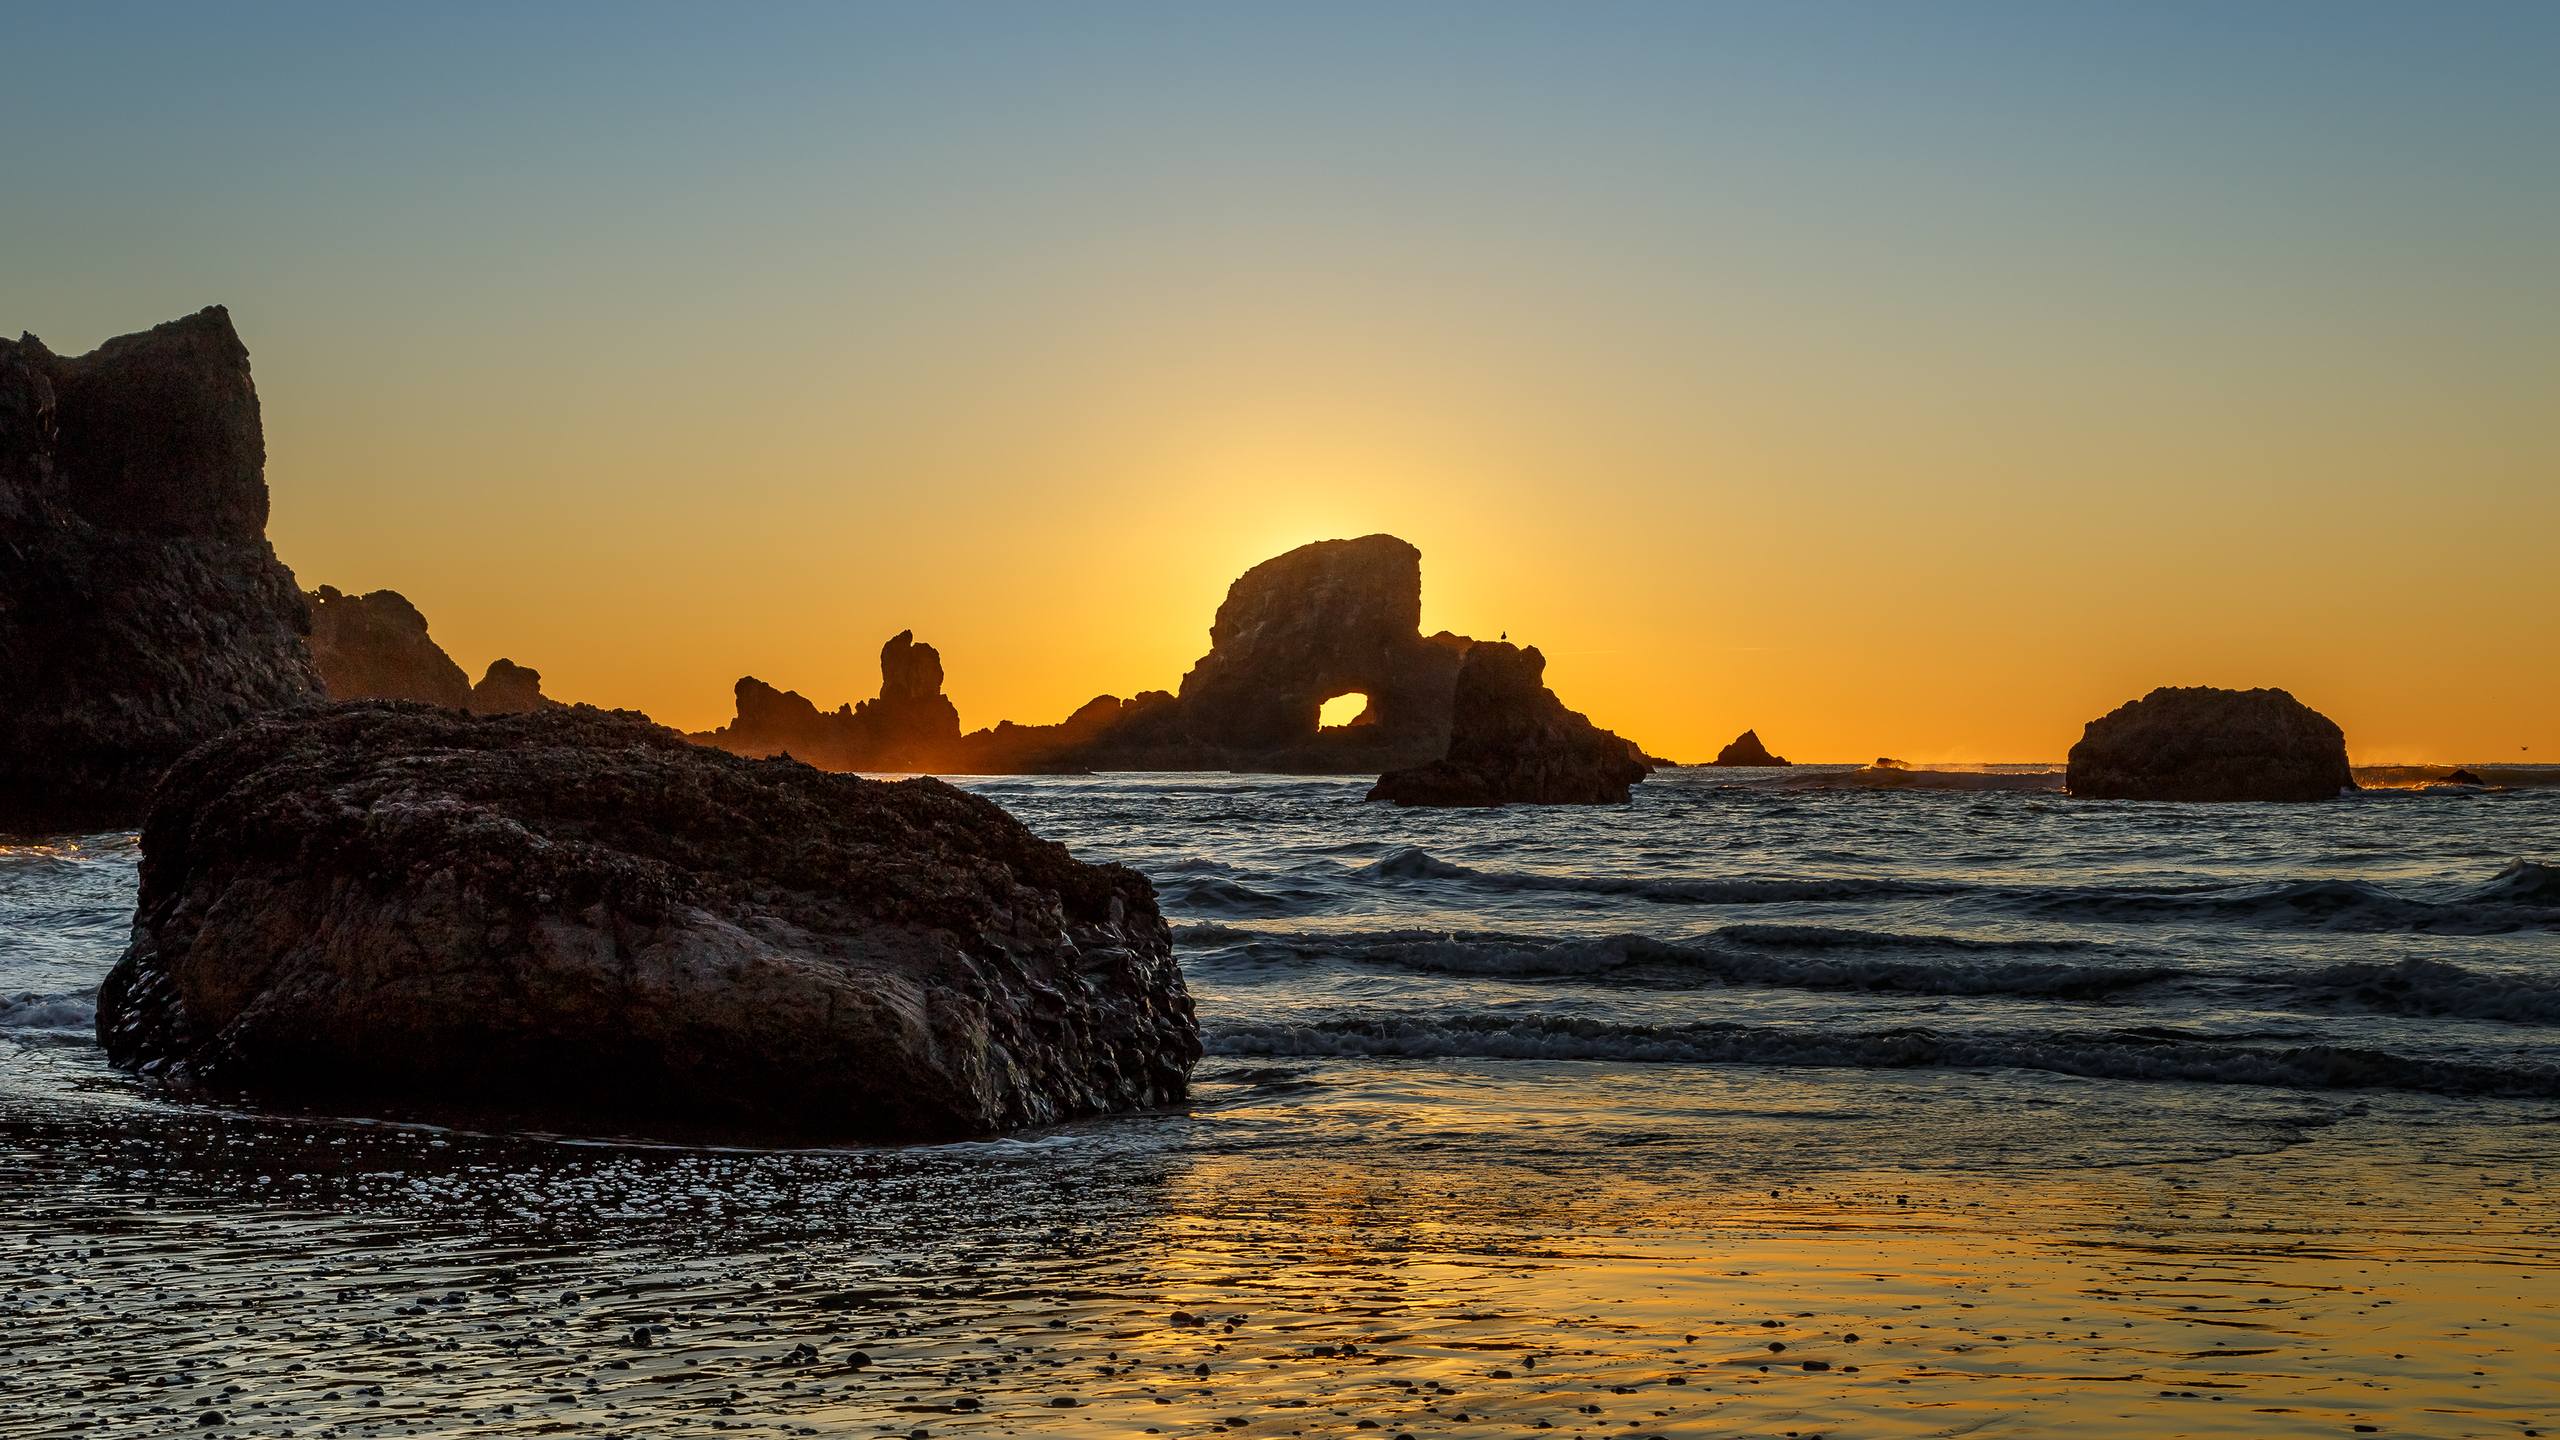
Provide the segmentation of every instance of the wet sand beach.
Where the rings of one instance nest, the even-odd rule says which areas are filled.
[[[1845,1106],[1995,1100],[1996,1078],[1940,1077],[1865,1098],[1833,1077],[1762,1076],[1750,1136],[1723,1165],[1681,1146],[1671,1174],[1629,1143],[1623,1165],[1514,1162],[1465,1126],[1417,1123],[1410,1144],[1316,1167],[1295,1146],[1203,1145],[1223,1103],[1284,1080],[1213,1076],[1197,1115],[1123,1122],[1019,1142],[900,1151],[759,1153],[485,1137],[434,1129],[163,1113],[6,1118],[0,1434],[154,1435],[190,1428],[272,1436],[845,1434],[1692,1435],[2536,1435],[2560,1416],[2560,1240],[2548,1116],[2439,1134],[2379,1106],[2249,1152],[2056,1170],[2011,1156],[1876,1174],[1826,1142]],[[1566,1067],[1480,1083],[1533,1106],[1589,1082]],[[1387,1065],[1335,1087],[1382,1104],[1414,1079]]]

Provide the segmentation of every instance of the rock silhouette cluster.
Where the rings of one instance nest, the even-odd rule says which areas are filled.
[[[1421,633],[1421,552],[1403,540],[1384,534],[1311,543],[1255,566],[1234,582],[1212,621],[1209,648],[1174,691],[1097,697],[1054,726],[1005,723],[964,734],[941,688],[940,656],[904,632],[884,647],[880,698],[827,711],[800,695],[752,677],[739,681],[734,721],[694,738],[741,754],[788,754],[828,768],[973,773],[1156,769],[1356,774],[1423,765],[1448,751],[1457,673],[1474,640],[1451,632]],[[1321,725],[1324,702],[1355,692],[1368,698],[1365,711],[1346,726]]]
[[[1408,806],[1460,807],[1517,804],[1612,804],[1628,802],[1631,788],[1652,769],[1637,746],[1568,709],[1543,683],[1544,657],[1536,648],[1479,641],[1468,650],[1455,680],[1451,738],[1446,756],[1429,763],[1383,774],[1367,798]]]
[[[1200,1046],[1191,1006],[1149,883],[1131,869],[1080,863],[988,802],[931,779],[885,783],[707,750],[639,716],[569,706],[488,718],[416,704],[361,702],[243,727],[197,751],[160,792],[142,834],[142,886],[133,942],[101,990],[97,1026],[112,1061],[184,1094],[230,1094],[336,1111],[397,1107],[699,1134],[926,1140],[975,1135],[1181,1099]]]
[[[427,619],[403,594],[386,589],[353,596],[325,585],[310,593],[312,624],[309,642],[313,660],[332,700],[399,699],[464,709],[469,703],[472,688],[466,674],[430,636]]]
[[[943,668],[938,650],[914,640],[912,631],[903,631],[883,644],[880,657],[882,680],[879,696],[827,712],[796,691],[782,690],[752,676],[740,679],[735,686],[736,717],[728,726],[693,738],[736,753],[758,756],[786,755],[831,770],[967,773],[960,756],[962,738],[956,708],[942,692]]]
[[[1711,763],[1716,766],[1735,767],[1782,767],[1790,764],[1786,759],[1769,752],[1754,730],[1747,729],[1732,742],[1723,747]]]
[[[331,701],[374,699],[410,700],[485,714],[523,713],[559,703],[542,694],[539,672],[503,657],[492,662],[477,684],[468,681],[462,668],[430,637],[425,616],[399,592],[385,589],[353,596],[326,585],[308,595],[312,609],[311,652]]]
[[[2308,801],[2329,799],[2356,787],[2348,762],[2343,733],[2335,723],[2280,689],[2233,690],[2208,687],[2161,687],[2092,722],[2069,753],[2065,786],[2073,796],[2085,798],[2192,801]]]
[[[0,830],[95,829],[134,824],[161,774],[187,749],[259,713],[317,703],[323,695],[304,640],[309,621],[302,594],[264,536],[268,509],[261,416],[246,349],[220,306],[62,359],[31,335],[0,343]]]

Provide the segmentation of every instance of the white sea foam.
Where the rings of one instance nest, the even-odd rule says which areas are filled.
[[[47,995],[25,992],[0,997],[0,1032],[53,1032],[86,1034],[94,1032],[96,1021],[96,991],[67,995]]]

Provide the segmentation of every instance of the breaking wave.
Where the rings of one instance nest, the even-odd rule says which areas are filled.
[[[1480,870],[1442,860],[1417,847],[1406,847],[1353,872],[1362,879],[1392,882],[1461,881],[1479,889],[1564,892],[1629,897],[1674,903],[1741,904],[1860,899],[1956,893],[1965,888],[1959,884],[1862,877],[1737,879],[1623,876]]]
[[[2476,1019],[2535,1025],[2560,1024],[2560,975],[2534,975],[2476,970],[2434,959],[2407,959],[2395,963],[2353,962],[2327,966],[2304,975],[2290,986],[2299,1000],[2312,1006],[2359,1009],[2398,1015]]]
[[[1657,988],[1723,985],[1826,991],[2099,1002],[2151,986],[2184,985],[2256,1007],[2486,1020],[2523,1025],[2560,1025],[2560,970],[2550,974],[2471,967],[2433,958],[2243,969],[2208,969],[2120,956],[2113,948],[2078,939],[2012,940],[1804,925],[1733,924],[1694,938],[1666,939],[1631,933],[1582,938],[1405,929],[1366,931],[1272,931],[1203,923],[1175,930],[1177,944],[1233,964],[1331,963],[1524,982],[1567,980]]]
[[[2017,1069],[2114,1080],[2269,1086],[2314,1090],[2386,1089],[2453,1095],[2560,1098],[2560,1065],[2525,1063],[2504,1066],[2462,1060],[2413,1058],[2381,1050],[2335,1045],[2276,1047],[2212,1042],[2155,1031],[1972,1033],[1913,1028],[1823,1029],[1721,1023],[1643,1024],[1570,1016],[1478,1012],[1409,1017],[1354,1015],[1211,1026],[1205,1038],[1211,1054],[1272,1058],[1349,1057],[1693,1063],[1876,1069]]]
[[[96,993],[92,991],[76,995],[43,995],[25,992],[0,997],[0,1032],[23,1032],[28,1031],[93,1034],[96,1022]]]
[[[2156,891],[2088,888],[2017,892],[2016,903],[2029,911],[2115,920],[2209,918],[2351,930],[2484,935],[2560,927],[2560,869],[2538,861],[2518,859],[2486,882],[2438,899],[2404,895],[2368,882],[2337,879],[2302,880],[2195,890]]]
[[[1450,862],[1408,846],[1351,873],[1362,880],[1392,884],[1447,882],[1494,891],[1546,891],[1633,898],[1669,904],[1742,905],[1942,897],[2029,914],[2128,922],[2198,918],[2356,930],[2484,935],[2560,927],[2560,866],[2518,858],[2482,884],[2438,898],[2400,894],[2367,881],[2320,879],[2173,889],[2090,886],[2002,886],[1963,881],[1876,876],[1736,878],[1633,876],[1485,870]]]
[[[1654,986],[1713,983],[1806,989],[1973,996],[2007,995],[2091,999],[2177,975],[2170,966],[2067,962],[2050,955],[2098,948],[2078,942],[1995,941],[1936,934],[1898,934],[1817,926],[1733,926],[1696,939],[1667,940],[1636,934],[1573,938],[1416,930],[1272,933],[1217,926],[1188,926],[1175,937],[1189,947],[1225,947],[1232,958],[1267,961],[1326,961],[1486,978],[1607,980]]]

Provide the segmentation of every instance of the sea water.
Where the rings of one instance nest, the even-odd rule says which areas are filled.
[[[131,836],[53,837],[0,851],[0,1345],[47,1362],[0,1377],[0,1433],[159,1433],[211,1413],[249,1433],[1135,1432],[1561,1429],[1569,1433],[1928,1433],[2040,1411],[2119,1433],[2516,1433],[2560,1418],[2544,1358],[2560,1326],[2560,787],[2532,783],[2378,789],[2314,806],[2074,802],[2036,767],[1915,776],[1802,768],[1658,773],[1623,807],[1414,812],[1364,804],[1359,781],[1209,774],[964,781],[1074,851],[1147,873],[1171,923],[1208,1048],[1191,1106],[984,1144],[892,1150],[737,1150],[262,1115],[164,1102],[105,1065],[91,1035],[95,990],[129,926],[138,857]]]

